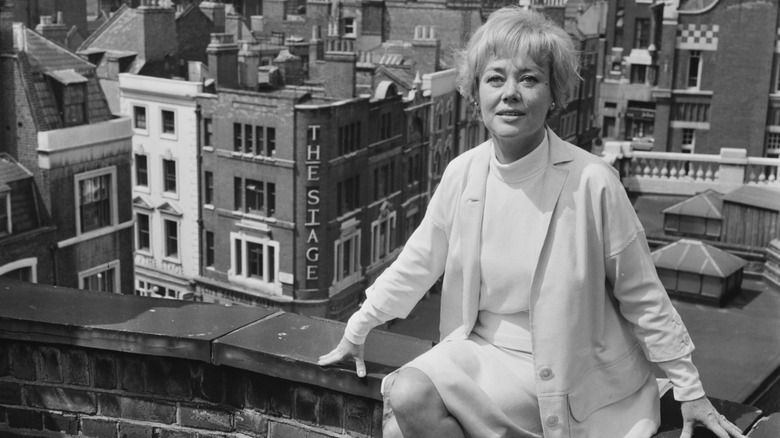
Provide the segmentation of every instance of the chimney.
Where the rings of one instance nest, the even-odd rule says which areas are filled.
[[[415,27],[415,34],[412,42],[413,54],[415,60],[416,68],[423,73],[432,73],[438,70],[440,54],[440,40],[437,39],[435,27],[419,25]]]
[[[176,32],[175,11],[173,8],[164,7],[159,5],[159,0],[144,0],[143,4],[135,10],[138,15],[141,23],[141,30],[138,34],[139,41],[143,51],[139,53],[139,57],[144,58],[148,61],[159,61],[164,60],[176,55],[178,52],[178,40]],[[173,72],[175,68],[173,65],[167,73]]]
[[[325,53],[325,62],[322,66],[320,79],[325,82],[325,89],[328,96],[339,98],[351,98],[355,96],[356,76],[356,69],[357,55],[354,51],[354,40],[331,39],[327,41],[327,49]]]
[[[213,33],[211,36],[211,41],[206,50],[210,73],[215,80],[218,86],[228,88],[236,88],[238,84],[238,46],[234,41],[233,34],[221,33]]]
[[[239,71],[239,78],[240,86],[252,89],[256,89],[258,84],[258,70],[260,58],[259,51],[248,41],[240,41],[241,47],[238,53]]]
[[[10,0],[0,0],[0,53],[8,53],[14,51],[13,36],[14,6],[14,2]]]
[[[200,2],[199,8],[211,19],[215,27],[214,29],[215,33],[225,33],[225,17],[226,19],[225,4],[208,1]]]
[[[294,55],[287,49],[282,49],[277,57],[273,61],[274,65],[278,67],[282,76],[285,85],[301,85],[303,82],[303,67],[302,58]]]
[[[46,38],[59,44],[65,46],[69,28],[62,22],[62,13],[58,12],[57,16],[58,20],[55,22],[54,18],[50,15],[45,15],[40,17],[40,23],[36,26],[35,30]]]

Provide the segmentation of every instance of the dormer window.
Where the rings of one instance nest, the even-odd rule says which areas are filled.
[[[72,69],[68,70],[59,70],[46,73],[47,75],[54,80],[51,82],[58,111],[62,119],[63,125],[67,127],[85,124],[87,120],[87,92],[86,87],[88,79]]]

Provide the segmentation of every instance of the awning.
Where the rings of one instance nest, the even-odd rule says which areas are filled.
[[[88,79],[75,71],[74,69],[67,69],[65,70],[59,70],[47,72],[46,74],[59,82],[64,85],[69,85],[79,83],[84,83],[88,82]]]
[[[632,49],[630,53],[627,57],[624,57],[624,60],[628,63],[634,65],[652,65],[652,57],[647,49]]]

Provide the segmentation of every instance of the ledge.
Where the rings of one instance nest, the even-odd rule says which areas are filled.
[[[377,331],[371,334],[366,353],[368,377],[358,378],[351,363],[325,368],[316,365],[318,358],[336,345],[343,332],[344,323],[298,315],[261,307],[228,306],[86,291],[35,284],[0,277],[0,339],[68,345],[105,350],[175,358],[190,359],[241,369],[381,401],[379,386],[385,375],[430,348],[433,343],[414,338]]]

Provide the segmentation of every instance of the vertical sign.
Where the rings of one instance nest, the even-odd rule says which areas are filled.
[[[320,163],[321,159],[320,154],[319,133],[320,127],[316,125],[308,126],[308,138],[306,156],[306,176],[307,180],[306,193],[306,219],[305,224],[307,237],[306,244],[306,280],[319,280],[319,275],[318,271],[319,263],[319,239],[317,234],[318,228],[321,225],[319,216],[320,192],[318,184],[320,177]]]

